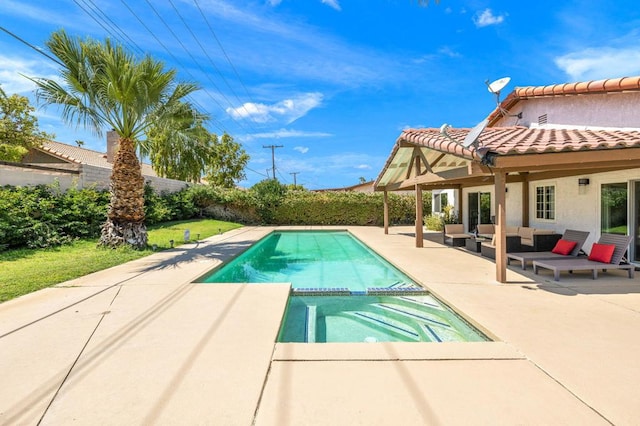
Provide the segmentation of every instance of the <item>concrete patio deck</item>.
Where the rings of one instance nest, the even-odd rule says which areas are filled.
[[[640,278],[628,279],[624,271],[605,272],[594,282],[589,273],[564,275],[555,283],[552,274],[534,275],[516,265],[509,267],[506,285],[495,282],[495,263],[460,249],[441,245],[438,235],[426,234],[425,248],[415,248],[411,228],[392,228],[389,236],[374,227],[348,227],[351,232],[494,338],[496,342],[468,343],[407,343],[275,344],[290,285],[193,284],[197,277],[245,248],[274,228],[246,227],[193,244],[160,253],[0,304],[0,424],[73,424],[372,425],[530,424],[631,425],[640,423]]]

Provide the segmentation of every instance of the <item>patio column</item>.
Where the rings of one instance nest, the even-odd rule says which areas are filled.
[[[416,214],[415,227],[416,243],[416,247],[420,248],[423,247],[423,208],[422,189],[420,185],[416,184],[415,188],[416,194]]]
[[[457,210],[458,218],[458,223],[463,223],[463,216],[464,206],[463,195],[463,191],[461,186],[458,186],[456,194],[456,196],[458,203],[458,212]]]
[[[388,196],[388,192],[385,190],[383,194],[383,211],[384,233],[385,235],[389,233],[389,215]]]
[[[495,252],[496,258],[496,280],[501,283],[506,283],[506,216],[505,203],[506,199],[505,195],[506,189],[506,173],[499,170],[494,171],[495,204],[496,222],[495,226],[496,242]]]
[[[522,227],[529,227],[529,174],[530,173],[526,172],[519,173],[523,176],[522,189]]]

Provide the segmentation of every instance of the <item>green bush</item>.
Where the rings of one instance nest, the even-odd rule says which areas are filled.
[[[444,224],[443,220],[441,216],[432,214],[433,215],[429,215],[425,216],[424,221],[426,229],[434,231],[442,231],[444,228]]]
[[[32,248],[40,248],[62,244],[77,238],[91,237],[99,233],[101,224],[105,221],[108,198],[108,194],[98,192],[92,189],[60,191],[56,184],[47,186],[25,187],[5,187],[0,190],[0,244],[15,247],[25,246]]]
[[[298,188],[288,187],[270,179],[257,184],[249,190],[222,188],[203,185],[196,185],[171,194],[157,193],[149,186],[145,187],[145,203],[146,223],[150,225],[164,222],[204,217],[247,224],[308,225],[370,225],[381,226],[383,222],[383,193],[335,192],[313,192]],[[108,191],[100,191],[93,189],[72,189],[62,192],[57,185],[31,187],[0,187],[0,248],[23,247],[47,247],[63,244],[77,238],[95,238],[99,236],[101,227],[105,220],[110,195]],[[415,196],[389,193],[389,221],[391,225],[413,224],[415,216]],[[423,210],[426,214],[431,211],[431,197],[425,193]]]

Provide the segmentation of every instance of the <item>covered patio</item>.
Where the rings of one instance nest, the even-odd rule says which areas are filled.
[[[506,266],[506,207],[505,196],[507,183],[521,183],[521,211],[516,213],[520,216],[520,226],[529,226],[530,199],[529,184],[535,181],[630,169],[640,167],[640,131],[604,130],[546,129],[514,126],[488,128],[483,130],[474,143],[465,148],[462,143],[473,129],[449,129],[445,132],[434,128],[404,130],[397,140],[389,157],[374,185],[375,191],[384,191],[384,233],[389,231],[387,192],[414,190],[416,198],[415,247],[423,247],[423,225],[422,194],[423,190],[457,189],[458,210],[461,214],[464,210],[462,192],[464,188],[494,185],[496,252],[496,281],[503,283],[507,281]]]

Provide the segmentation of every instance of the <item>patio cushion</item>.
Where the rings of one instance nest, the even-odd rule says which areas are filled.
[[[612,244],[604,244],[594,243],[592,247],[591,251],[588,257],[588,260],[596,261],[604,263],[610,263],[616,246]]]
[[[577,243],[578,242],[559,239],[554,248],[550,251],[553,253],[564,255],[568,255],[572,252],[575,247]]]

